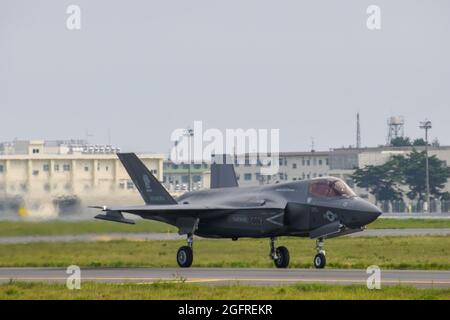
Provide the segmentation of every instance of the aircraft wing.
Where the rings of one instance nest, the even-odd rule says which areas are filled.
[[[169,215],[174,214],[182,216],[203,217],[207,216],[209,217],[243,210],[262,210],[260,209],[275,210],[284,209],[285,205],[282,204],[278,205],[274,204],[268,205],[260,205],[256,206],[252,205],[248,206],[243,205],[239,206],[219,205],[214,205],[182,204],[176,205],[142,205],[101,207],[99,206],[91,207],[101,209],[106,212],[123,212],[138,215],[144,217],[149,217],[157,215]]]
[[[134,220],[128,219],[123,216],[123,212],[137,215],[143,218],[166,221],[171,220],[179,229],[179,234],[187,234],[193,232],[201,219],[208,218],[216,218],[237,211],[266,210],[279,211],[284,210],[284,207],[270,206],[263,205],[261,206],[214,206],[187,204],[180,204],[176,205],[152,205],[130,206],[94,207],[93,208],[101,209],[105,214],[97,214],[94,218],[98,219],[123,223],[130,224],[135,224]]]

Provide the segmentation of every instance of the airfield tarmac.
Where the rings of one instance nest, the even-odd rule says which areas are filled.
[[[282,285],[300,283],[315,283],[348,285],[353,284],[365,285],[368,277],[366,270],[354,269],[325,269],[321,270],[311,269],[288,269],[220,268],[191,268],[187,269],[173,268],[81,268],[81,281],[86,281],[120,283],[131,282],[135,283],[174,282],[199,283],[213,285],[235,284],[262,285]],[[381,286],[398,285],[403,285],[427,288],[450,288],[450,271],[389,270],[381,270]],[[7,282],[11,280],[24,281],[55,282],[65,283],[68,276],[64,268],[0,268],[0,282]]]

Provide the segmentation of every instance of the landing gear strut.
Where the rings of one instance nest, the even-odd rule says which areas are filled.
[[[314,258],[314,264],[315,268],[320,269],[324,268],[326,264],[326,260],[324,246],[324,242],[323,238],[320,238],[316,240],[316,249],[317,253],[315,257]]]
[[[178,265],[182,268],[187,268],[191,266],[193,261],[193,234],[188,234],[187,241],[188,246],[184,246],[180,247],[177,253],[177,261]]]
[[[286,268],[288,267],[290,258],[288,249],[284,246],[276,247],[276,238],[271,238],[270,241],[270,256],[274,263],[277,268]]]

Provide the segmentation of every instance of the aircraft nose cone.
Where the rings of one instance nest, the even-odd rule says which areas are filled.
[[[382,213],[380,209],[374,205],[370,204],[371,203],[366,203],[363,213],[362,221],[364,225],[368,224],[376,220],[381,214]]]

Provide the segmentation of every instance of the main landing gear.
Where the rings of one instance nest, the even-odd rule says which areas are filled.
[[[290,258],[288,249],[284,246],[276,247],[276,239],[271,237],[270,242],[270,256],[274,263],[277,268],[286,268],[288,267]]]
[[[177,253],[177,261],[178,265],[182,268],[187,268],[191,266],[193,261],[193,234],[188,234],[187,241],[188,245],[180,247]]]
[[[324,247],[324,243],[323,238],[320,238],[316,240],[316,249],[317,253],[315,257],[314,258],[314,264],[315,268],[320,269],[324,268],[326,264],[326,260]]]
[[[284,246],[276,247],[276,238],[270,238],[270,256],[274,263],[277,268],[287,268],[289,264],[290,257],[288,249]],[[314,258],[313,263],[315,268],[320,269],[324,268],[326,264],[326,260],[324,246],[324,242],[323,238],[316,239],[316,249],[317,253]]]
[[[283,246],[276,247],[276,238],[272,237],[270,240],[270,256],[274,263],[277,268],[287,268],[289,264],[290,258],[289,252],[287,248]],[[177,261],[178,265],[182,268],[187,268],[191,266],[193,261],[193,234],[188,234],[187,241],[187,246],[180,247],[177,253]],[[317,253],[314,258],[313,262],[315,268],[320,269],[324,268],[326,264],[326,260],[324,246],[324,242],[323,238],[316,239],[316,249]]]

